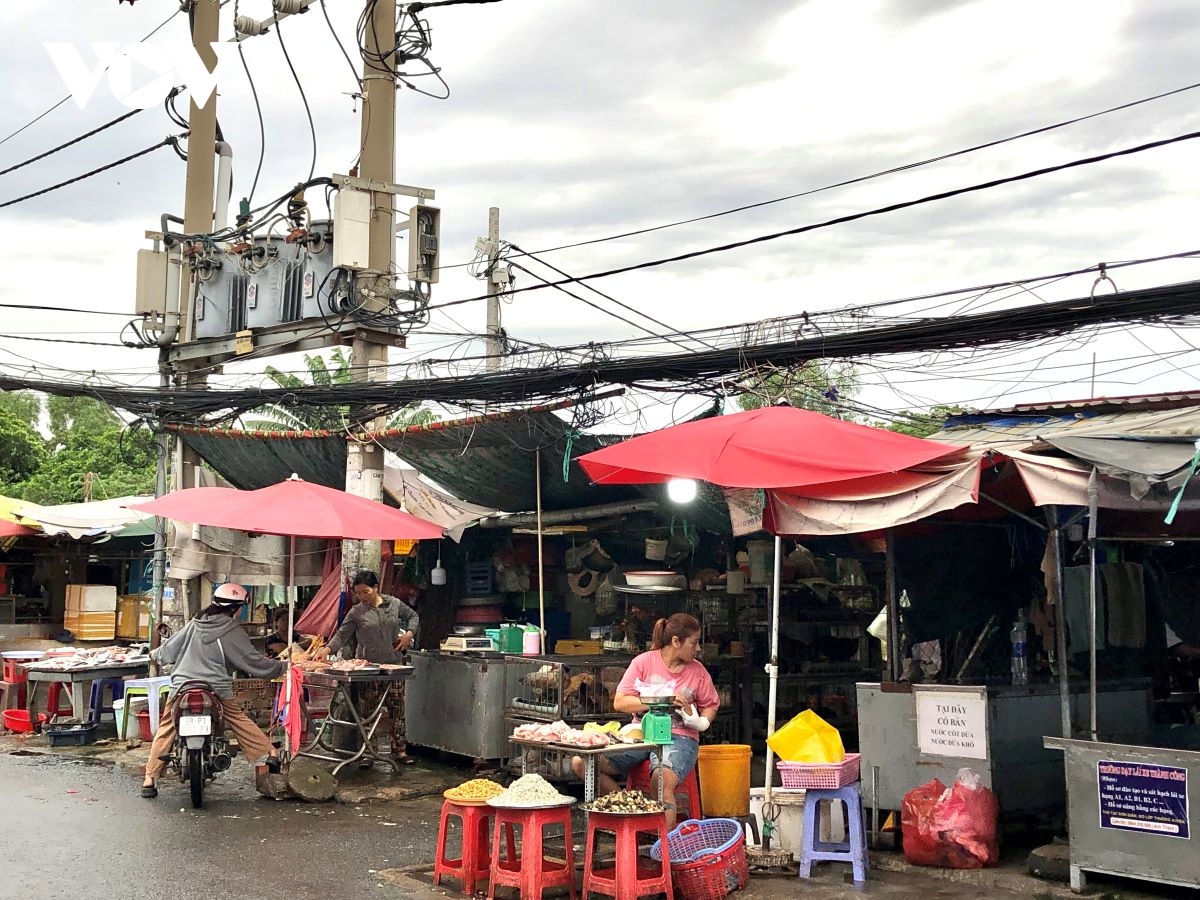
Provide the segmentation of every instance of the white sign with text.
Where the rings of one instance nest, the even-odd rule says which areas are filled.
[[[957,758],[986,759],[988,755],[986,728],[987,718],[987,701],[979,692],[928,690],[914,689],[918,745],[919,752],[928,755]]]

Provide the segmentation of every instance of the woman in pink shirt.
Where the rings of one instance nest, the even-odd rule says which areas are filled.
[[[699,733],[707,729],[715,718],[719,705],[718,695],[709,673],[697,659],[701,630],[699,622],[691,615],[678,613],[657,621],[654,627],[651,650],[636,657],[628,668],[617,688],[613,704],[616,712],[632,714],[636,723],[648,709],[639,699],[639,694],[674,695],[672,730],[673,743],[663,747],[662,763],[650,750],[635,750],[601,757],[597,767],[597,790],[600,795],[611,793],[621,788],[633,768],[649,758],[652,768],[652,788],[656,794],[660,777],[666,809],[667,828],[673,828],[676,821],[675,788],[696,766],[699,749]],[[581,757],[575,757],[572,764],[576,774],[583,778],[584,766]]]

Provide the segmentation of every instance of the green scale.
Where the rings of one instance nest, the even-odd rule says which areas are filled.
[[[641,718],[640,724],[643,732],[643,738],[645,742],[660,745],[669,745],[673,743],[672,732],[672,720],[671,709],[674,698],[670,696],[662,697],[651,697],[643,696],[638,699],[650,709]]]

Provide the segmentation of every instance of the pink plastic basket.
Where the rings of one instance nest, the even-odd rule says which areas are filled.
[[[857,753],[847,753],[842,763],[816,764],[779,761],[775,764],[780,773],[783,789],[834,789],[843,787],[859,780],[861,755]]]

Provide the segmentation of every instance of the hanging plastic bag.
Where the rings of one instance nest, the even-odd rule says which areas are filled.
[[[901,821],[905,857],[911,863],[925,866],[964,869],[994,866],[998,861],[998,803],[993,792],[982,785],[978,775],[968,768],[959,769],[953,788],[948,789],[937,778],[907,793],[902,800]]]
[[[846,756],[839,732],[813,711],[806,709],[768,738],[767,743],[780,759],[787,762],[816,763],[841,763]]]

